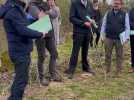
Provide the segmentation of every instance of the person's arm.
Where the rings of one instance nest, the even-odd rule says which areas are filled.
[[[101,30],[100,34],[101,32],[101,39],[104,40],[105,39],[105,35],[106,31],[105,33],[106,27],[107,17],[107,13],[106,13],[102,21]]]
[[[56,7],[51,8],[48,12],[47,10],[47,12],[52,19],[54,19],[59,16],[59,13]]]
[[[125,29],[126,37],[129,39],[130,28],[129,17],[128,13],[126,13],[125,22]]]
[[[84,24],[83,20],[78,19],[76,16],[76,11],[75,2],[72,2],[70,10],[70,18],[69,18],[71,23],[76,25],[83,26],[84,26]]]
[[[7,11],[7,10],[5,6],[6,5],[0,5],[0,19],[3,19],[4,16]]]
[[[60,26],[61,24],[61,14],[60,9],[61,8],[57,7],[58,15],[58,20]]]
[[[11,10],[9,14],[10,18],[7,20],[10,20],[12,25],[15,29],[17,32],[16,34],[22,36],[24,36],[30,38],[39,38],[43,37],[43,33],[39,32],[29,29],[25,23],[25,20],[22,20],[23,18],[21,14],[19,14],[21,13],[15,10],[13,11],[15,14],[12,13],[12,12]]]

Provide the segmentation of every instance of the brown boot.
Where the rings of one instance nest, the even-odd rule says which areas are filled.
[[[109,74],[111,71],[111,67],[106,67],[106,74]]]
[[[134,67],[131,67],[129,71],[129,73],[134,73]]]

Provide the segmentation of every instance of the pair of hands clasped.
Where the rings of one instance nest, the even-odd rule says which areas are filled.
[[[96,23],[95,20],[92,19],[91,21],[87,21],[83,24],[87,27],[90,28],[92,24]]]

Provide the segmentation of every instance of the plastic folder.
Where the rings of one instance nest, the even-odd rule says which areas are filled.
[[[47,15],[43,17],[37,21],[28,26],[28,28],[29,28],[36,31],[47,33],[51,30],[52,30],[52,25],[50,19],[48,15]]]
[[[126,33],[127,32],[122,32],[120,35],[121,44],[123,44],[121,45],[125,44],[127,41],[128,43],[129,37]]]
[[[134,30],[131,30],[130,33],[130,35],[134,35]]]

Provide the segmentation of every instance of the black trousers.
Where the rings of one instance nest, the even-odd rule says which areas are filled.
[[[11,61],[13,62],[15,70],[15,76],[11,89],[11,94],[9,98],[7,99],[10,100],[22,100],[25,88],[28,82],[28,76],[30,61],[30,53],[29,55],[25,55],[16,57],[11,57]]]
[[[38,39],[36,40],[36,44],[38,55],[38,65],[39,79],[41,80],[45,77],[43,76],[47,77],[45,78],[50,77],[54,74],[55,74],[56,70],[57,72],[56,66],[56,62],[58,55],[58,54],[55,43],[55,39],[52,37],[47,37],[43,39]],[[45,55],[46,52],[46,49],[47,49],[50,55],[49,67],[48,68],[49,71],[45,70],[44,69],[44,65],[43,67],[46,56],[45,58],[46,53]]]
[[[130,40],[131,52],[131,66],[134,67],[134,35],[130,35]]]
[[[100,30],[95,28],[93,28],[93,31],[96,35],[95,44],[97,47],[100,37]]]
[[[73,45],[72,52],[69,64],[69,68],[68,71],[72,73],[74,73],[74,71],[75,71],[78,59],[78,57],[80,49],[81,47],[81,51],[82,65],[82,69],[84,70],[88,70],[90,68],[88,62],[87,58],[88,54],[88,51],[90,39],[90,35],[87,35],[83,34],[85,35],[81,34],[74,34],[73,37]]]

